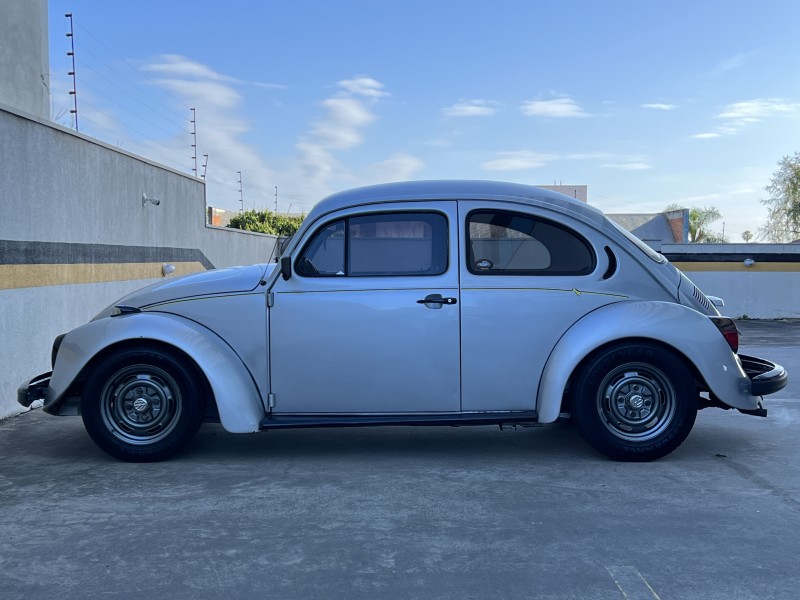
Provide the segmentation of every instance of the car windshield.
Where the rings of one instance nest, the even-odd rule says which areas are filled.
[[[653,249],[648,245],[633,234],[612,220],[607,218],[606,221],[608,222],[647,255],[649,258],[658,263],[662,263],[666,261],[666,258],[661,254]]]

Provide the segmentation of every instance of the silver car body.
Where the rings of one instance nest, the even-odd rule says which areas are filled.
[[[275,264],[221,270],[165,280],[120,300],[89,323],[67,334],[61,343],[46,394],[45,411],[55,414],[77,414],[80,405],[69,390],[96,357],[132,340],[150,340],[179,349],[198,365],[208,380],[223,427],[232,432],[255,432],[269,415],[429,415],[535,412],[539,422],[554,422],[561,412],[565,389],[578,364],[595,349],[612,342],[631,339],[656,341],[683,356],[710,393],[726,405],[750,411],[760,406],[740,362],[709,317],[720,313],[677,269],[609,221],[601,212],[579,201],[531,186],[479,181],[425,182],[378,185],[336,194],[316,204],[283,253],[295,259],[313,235],[328,224],[347,216],[378,213],[429,212],[444,215],[448,224],[448,263],[441,275],[393,277],[304,277],[295,273],[285,280]],[[559,222],[588,241],[596,257],[594,269],[586,275],[484,276],[468,270],[463,237],[468,213],[489,207]],[[418,302],[432,294],[455,299],[454,305],[432,305]]]

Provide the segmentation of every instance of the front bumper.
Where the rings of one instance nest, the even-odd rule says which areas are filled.
[[[785,368],[777,364],[764,359],[743,355],[739,355],[743,369],[751,382],[751,394],[754,396],[762,396],[772,394],[781,390],[788,384],[788,375]]]
[[[18,403],[27,408],[36,400],[45,400],[52,372],[48,372],[37,376],[20,386],[17,392],[17,399]]]

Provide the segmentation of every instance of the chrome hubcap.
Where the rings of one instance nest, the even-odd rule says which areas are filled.
[[[134,410],[138,413],[142,413],[148,410],[151,405],[149,400],[146,398],[140,397],[133,402],[133,406]]]

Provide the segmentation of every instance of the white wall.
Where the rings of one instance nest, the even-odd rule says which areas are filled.
[[[16,388],[25,380],[50,369],[50,350],[54,336],[80,325],[121,296],[161,278],[162,257],[189,252],[204,257],[207,266],[221,267],[271,261],[276,243],[276,237],[205,225],[204,181],[119,150],[65,128],[0,105],[0,243],[16,248],[16,256],[0,256],[0,373],[0,419],[23,410],[16,402]],[[180,266],[183,270],[201,270],[205,267],[194,259]],[[73,283],[75,266],[92,282]],[[142,194],[161,200],[159,205],[142,204]],[[120,256],[108,265],[108,252],[112,245]],[[53,273],[63,278],[63,284],[53,285]],[[40,271],[48,273],[49,278],[37,275]]]
[[[800,244],[756,244],[685,244],[663,245],[661,251],[697,285],[704,293],[720,297],[725,301],[724,314],[736,318],[746,317],[759,319],[800,318]],[[754,261],[749,267],[744,263],[748,258]]]

